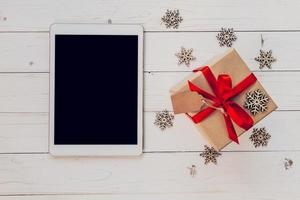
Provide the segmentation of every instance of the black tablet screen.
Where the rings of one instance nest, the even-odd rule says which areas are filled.
[[[137,144],[137,114],[138,96],[137,92],[138,80],[138,35],[55,35],[55,74],[54,135],[54,143],[57,145],[73,145],[122,144],[126,145],[131,144]]]

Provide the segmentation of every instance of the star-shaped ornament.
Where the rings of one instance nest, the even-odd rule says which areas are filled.
[[[181,47],[181,51],[180,52],[175,54],[175,55],[178,59],[178,65],[182,64],[183,62],[188,68],[190,65],[191,61],[195,60],[197,58],[192,55],[193,50],[192,48],[190,49],[186,49],[183,47]]]
[[[272,63],[276,61],[276,60],[272,55],[272,50],[266,51],[260,50],[260,55],[253,59],[255,59],[258,63],[259,61],[259,68],[261,69],[265,67],[269,68],[270,70],[271,68]]]
[[[207,164],[211,162],[215,164],[217,164],[217,159],[215,159],[221,155],[221,154],[212,147],[208,147],[207,145],[204,146],[205,148],[204,152],[201,153],[200,156],[205,158],[205,160],[204,164]]]

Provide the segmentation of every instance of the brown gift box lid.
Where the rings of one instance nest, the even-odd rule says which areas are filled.
[[[204,65],[202,66],[209,66],[211,70],[216,78],[221,74],[228,74],[231,78],[233,87],[247,77],[251,72],[245,62],[241,58],[235,49],[231,48],[223,54],[213,58]],[[210,115],[201,122],[194,125],[207,139],[214,148],[218,150],[222,149],[232,141],[229,139],[223,115],[220,111],[217,110]],[[256,82],[238,95],[231,99],[242,107],[246,99],[246,93],[252,91],[259,89],[266,95],[269,97],[269,101],[267,105],[267,111],[261,112],[253,116],[247,109],[243,109],[254,119],[254,125],[277,108],[275,103],[270,96],[263,87],[258,80]],[[190,91],[188,85],[188,80],[210,93],[213,94],[213,93],[202,72],[198,72],[191,74],[182,81],[174,86],[170,90],[171,95],[174,95]],[[239,136],[245,132],[245,130],[238,126],[233,122],[234,127],[238,136]],[[194,115],[198,112],[189,112],[190,117]],[[202,108],[206,108],[205,104]]]

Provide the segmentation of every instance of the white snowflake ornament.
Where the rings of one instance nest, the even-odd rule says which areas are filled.
[[[270,70],[271,68],[272,63],[276,61],[277,60],[273,57],[272,56],[272,50],[266,51],[260,50],[260,52],[259,56],[258,56],[254,58],[258,63],[259,61],[259,68],[261,69],[265,67],[269,68]]]
[[[168,110],[164,110],[156,113],[156,118],[154,124],[154,125],[158,126],[161,130],[166,130],[164,129],[169,128],[173,126],[174,115],[167,111]]]
[[[180,15],[180,14],[179,10],[167,10],[165,14],[161,19],[164,23],[166,27],[167,28],[171,28],[176,29],[180,26],[179,25],[183,20],[183,19]]]
[[[267,146],[268,142],[268,141],[271,137],[271,135],[267,132],[265,127],[261,128],[255,128],[252,130],[252,134],[249,139],[253,142],[253,144],[255,147],[256,148],[260,146]]]
[[[251,114],[254,115],[258,114],[259,113],[263,112],[267,110],[267,105],[269,101],[268,95],[267,97],[260,89],[254,90],[256,91],[246,93],[246,100],[244,103],[244,108],[245,108],[250,111]]]
[[[218,36],[216,36],[219,41],[219,45],[222,47],[223,46],[231,47],[233,44],[233,42],[237,40],[237,37],[234,32],[233,28],[221,28],[221,31],[216,35]]]
[[[186,49],[183,47],[181,47],[181,51],[180,52],[175,54],[175,55],[178,59],[178,65],[182,64],[183,63],[188,67],[190,66],[190,62],[196,59],[197,58],[192,55],[193,50],[192,48],[190,49]]]

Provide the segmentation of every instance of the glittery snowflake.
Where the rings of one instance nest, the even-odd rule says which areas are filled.
[[[277,60],[273,57],[272,56],[272,50],[266,51],[266,52],[262,50],[260,50],[260,55],[253,59],[255,59],[258,63],[259,61],[259,68],[261,69],[265,67],[269,68],[270,70],[271,68],[272,63],[276,61]]]
[[[214,147],[209,147],[206,145],[204,146],[205,148],[204,152],[200,154],[200,156],[205,158],[205,164],[207,164],[211,162],[215,164],[217,164],[217,160],[216,158],[222,154],[220,153],[213,148]]]
[[[183,63],[188,67],[190,66],[190,63],[191,61],[197,59],[192,55],[193,49],[186,49],[183,47],[181,47],[181,51],[180,52],[175,54],[175,55],[178,59],[178,63],[179,65]]]
[[[268,142],[268,141],[271,137],[271,135],[267,132],[265,127],[261,128],[255,128],[252,130],[252,134],[249,139],[252,141],[255,147],[256,148],[260,146],[267,146]]]
[[[216,35],[218,36],[216,36],[219,41],[219,45],[222,47],[223,46],[231,47],[233,43],[237,38],[234,32],[233,28],[229,28],[227,29],[225,28],[221,28],[221,31]]]
[[[168,28],[172,28],[176,29],[180,26],[179,25],[183,20],[183,19],[180,15],[179,10],[167,10],[165,14],[161,19],[164,23],[167,29]]]
[[[168,110],[164,110],[156,113],[156,118],[154,124],[160,128],[161,130],[165,130],[168,127],[172,127],[173,125],[174,115],[167,111]]]
[[[250,111],[251,114],[254,115],[259,114],[257,113],[263,112],[267,110],[267,105],[269,101],[268,95],[267,97],[260,89],[254,90],[256,91],[246,93],[246,100],[244,104],[244,108],[245,108]]]

